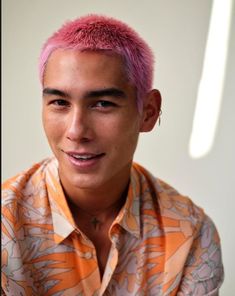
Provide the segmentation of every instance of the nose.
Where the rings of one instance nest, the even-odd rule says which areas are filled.
[[[66,131],[66,138],[71,141],[82,142],[87,142],[91,140],[91,129],[89,125],[89,120],[88,115],[85,111],[78,108],[71,110],[68,114],[67,121],[66,126],[67,124]]]

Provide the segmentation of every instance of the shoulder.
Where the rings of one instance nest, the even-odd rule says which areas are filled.
[[[34,195],[34,193],[39,191],[42,186],[43,188],[45,181],[45,176],[47,171],[51,169],[55,165],[56,161],[54,158],[47,158],[33,165],[28,169],[23,171],[15,176],[5,181],[2,185],[2,203],[3,207],[11,203],[13,203],[20,199],[23,200],[25,195],[29,196],[30,195]]]
[[[135,163],[133,166],[138,172],[141,176],[141,180],[142,186],[146,186],[148,191],[151,192],[151,197],[154,205],[157,210],[163,224],[164,226],[174,225],[179,224],[181,229],[188,229],[188,232],[192,232],[199,231],[199,229],[207,218],[204,212],[204,210],[193,202],[190,197],[184,195],[178,192],[178,190],[174,188],[166,182],[154,176],[147,170],[141,166]]]
[[[2,226],[3,230],[2,235],[3,246],[9,242],[16,242],[16,239],[20,240],[24,239],[24,232],[30,233],[28,232],[34,229],[33,225],[42,224],[51,220],[49,216],[50,213],[48,196],[47,191],[47,175],[49,171],[51,171],[54,166],[55,159],[49,158],[35,164],[30,168],[20,173],[14,177],[6,181],[2,186]]]
[[[155,179],[156,186],[158,193],[158,202],[163,216],[166,216],[170,218],[179,220],[184,221],[190,221],[194,225],[202,222],[205,218],[205,213],[203,209],[199,206],[193,202],[191,198],[180,193],[174,188],[164,181],[159,179]]]
[[[176,261],[175,266],[179,267],[179,260],[181,260],[183,267],[181,285],[179,291],[185,295],[208,295],[213,290],[215,296],[222,283],[224,277],[220,239],[218,232],[214,223],[206,214],[202,208],[197,205],[188,197],[181,194],[166,182],[155,177],[145,169],[137,164],[133,167],[138,171],[141,187],[144,188],[145,195],[151,201],[151,205],[156,208],[156,219],[159,223],[159,226],[164,234],[164,239],[166,258],[166,267],[169,268],[169,275],[171,272],[172,262]],[[144,196],[144,202],[147,200]],[[167,264],[168,260],[171,264]]]
[[[157,216],[161,221],[162,226],[164,229],[165,233],[171,233],[174,227],[183,233],[185,237],[191,237],[198,238],[202,241],[204,245],[209,244],[209,238],[218,244],[220,240],[216,227],[212,219],[206,214],[202,208],[193,202],[191,198],[180,193],[174,188],[164,181],[154,176],[147,170],[138,164],[134,163],[133,166],[139,176],[139,179],[144,192],[147,192],[146,196],[151,199],[153,205],[157,212]]]

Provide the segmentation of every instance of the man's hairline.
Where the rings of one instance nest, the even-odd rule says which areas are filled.
[[[78,48],[62,47],[58,47],[51,51],[47,58],[47,59],[43,67],[43,72],[41,78],[41,86],[43,90],[45,71],[46,73],[46,68],[50,58],[51,58],[52,54],[59,50],[66,51],[68,50],[82,52],[91,52],[104,54],[109,55],[117,56],[121,58],[123,63],[124,70],[126,75],[126,77],[130,83],[131,83],[135,90],[135,95],[136,103],[138,106],[138,101],[137,86],[133,84],[132,80],[131,82],[129,75],[128,74],[127,60],[126,62],[125,56],[120,53],[119,52],[112,49],[102,49],[96,48],[98,49],[88,48]],[[144,101],[142,98],[142,102],[144,103]],[[140,112],[143,110],[139,110]]]
[[[58,47],[51,51],[47,58],[45,63],[43,66],[43,72],[41,78],[41,85],[43,86],[44,77],[45,75],[46,67],[48,63],[50,58],[51,58],[52,54],[60,50],[65,51],[69,50],[71,51],[86,52],[103,53],[107,55],[109,55],[108,52],[111,55],[115,56],[115,55],[120,57],[121,58],[123,62],[124,70],[126,72],[126,76],[129,81],[130,82],[131,82],[129,77],[128,76],[127,66],[126,63],[124,55],[122,55],[116,51],[115,51],[112,49],[101,49],[83,48],[78,48],[62,47]],[[135,85],[134,87],[136,87]]]

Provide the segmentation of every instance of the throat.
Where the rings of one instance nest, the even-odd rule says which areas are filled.
[[[101,225],[101,221],[95,217],[94,216],[91,220],[91,223],[94,229],[94,230],[98,230]]]

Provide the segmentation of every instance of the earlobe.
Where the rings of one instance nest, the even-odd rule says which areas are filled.
[[[154,127],[161,113],[161,95],[159,91],[155,89],[154,89],[152,90],[151,90],[145,99],[143,110],[143,113],[142,120],[140,128],[140,132],[147,132],[151,131]]]

